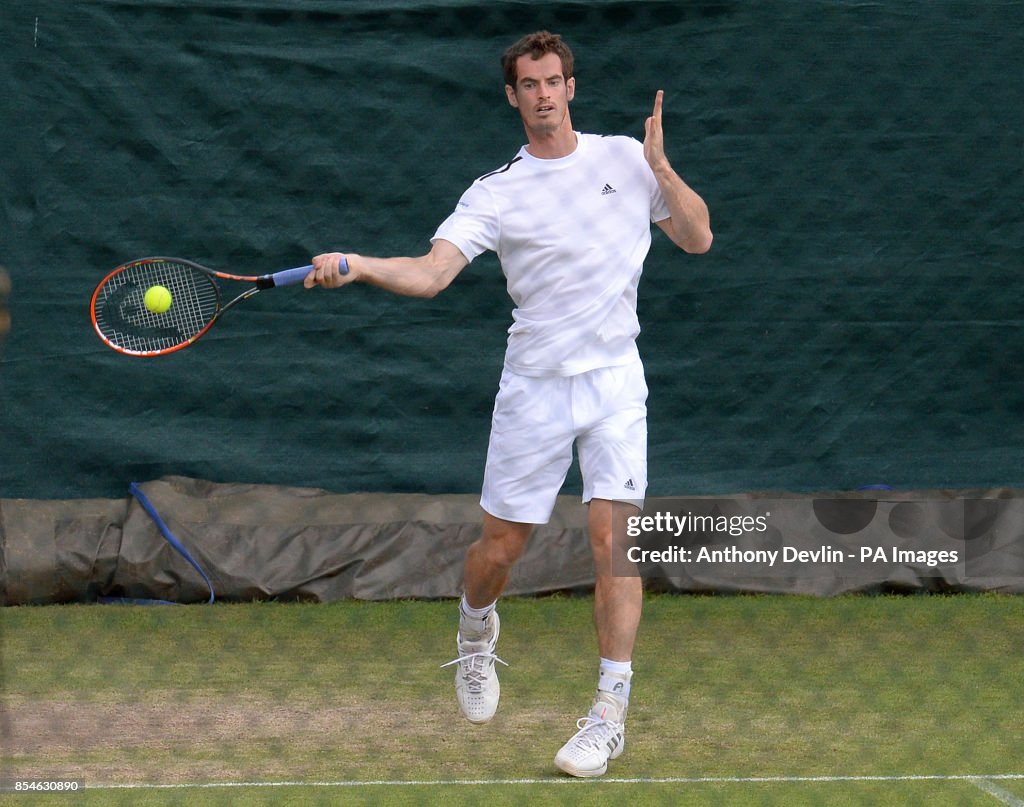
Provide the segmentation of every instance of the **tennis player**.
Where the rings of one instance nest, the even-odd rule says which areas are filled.
[[[515,42],[502,57],[506,97],[522,118],[527,142],[508,164],[477,179],[435,233],[429,253],[419,257],[372,258],[350,252],[317,255],[305,285],[333,288],[359,280],[402,295],[432,296],[445,289],[468,263],[489,249],[498,255],[515,308],[493,417],[482,489],[483,530],[466,554],[457,643],[455,688],[462,713],[473,723],[487,723],[496,713],[500,691],[495,663],[500,624],[495,605],[536,524],[547,523],[577,447],[596,574],[594,614],[600,658],[596,694],[575,735],[556,753],[555,765],[572,776],[600,776],[622,751],[632,675],[631,659],[642,608],[642,581],[637,577],[616,577],[611,570],[613,520],[635,511],[616,502],[641,506],[647,484],[646,382],[638,350],[637,288],[655,222],[674,244],[689,253],[706,253],[712,242],[707,206],[673,169],[664,151],[662,123],[663,92],[658,90],[642,143],[630,137],[585,134],[574,131],[568,109],[576,91],[572,52],[559,36],[541,31]]]

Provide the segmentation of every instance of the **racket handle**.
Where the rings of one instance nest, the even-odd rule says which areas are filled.
[[[302,283],[308,275],[313,269],[312,265],[283,270],[270,275],[273,286],[281,286],[296,285]],[[349,270],[347,259],[342,255],[339,268],[341,274],[348,274]]]
[[[309,273],[313,269],[313,265],[309,265],[283,270],[272,274],[269,277],[271,287],[294,285],[302,283]]]

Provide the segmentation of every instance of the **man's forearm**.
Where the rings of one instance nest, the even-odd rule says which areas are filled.
[[[427,256],[378,258],[349,253],[346,257],[354,280],[373,285],[399,295],[418,297],[432,297],[438,292],[436,275],[430,271],[427,262]]]
[[[687,252],[704,253],[710,248],[712,240],[708,207],[702,198],[686,184],[666,160],[652,169],[667,205],[671,216],[671,227],[670,236],[675,243]]]

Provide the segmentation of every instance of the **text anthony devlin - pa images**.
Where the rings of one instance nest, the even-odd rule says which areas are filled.
[[[814,549],[803,549],[786,545],[778,549],[744,549],[734,546],[728,546],[715,548],[704,546],[693,548],[672,545],[655,549],[646,549],[633,545],[626,550],[626,557],[631,563],[646,564],[731,564],[764,565],[775,568],[776,563],[805,565],[809,564],[878,563],[911,563],[935,568],[940,565],[957,563],[960,559],[958,550],[917,550],[863,546],[852,552],[838,549],[830,545]]]

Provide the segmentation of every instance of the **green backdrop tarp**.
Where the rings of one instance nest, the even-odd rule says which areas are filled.
[[[717,241],[706,257],[684,257],[657,234],[641,287],[642,346],[650,382],[652,496],[759,490],[847,489],[875,481],[911,489],[1021,485],[1024,341],[1018,280],[1022,256],[1023,8],[1020,3],[907,0],[871,4],[844,2],[330,2],[326,0],[36,2],[7,5],[0,18],[0,261],[12,275],[12,327],[0,367],[0,496],[45,499],[122,497],[129,481],[175,474],[221,481],[360,491],[470,494],[477,489],[510,308],[494,256],[475,261],[446,293],[431,301],[400,300],[366,287],[337,292],[283,290],[248,303],[196,347],[162,360],[127,360],[102,347],[87,322],[88,295],[106,270],[144,254],[176,254],[229,270],[270,270],[306,263],[310,255],[333,248],[382,254],[426,251],[429,237],[473,178],[508,161],[523,138],[516,115],[504,101],[497,56],[518,35],[543,26],[564,33],[577,53],[576,128],[641,136],[656,88],[665,88],[667,147],[676,167],[710,204]]]

